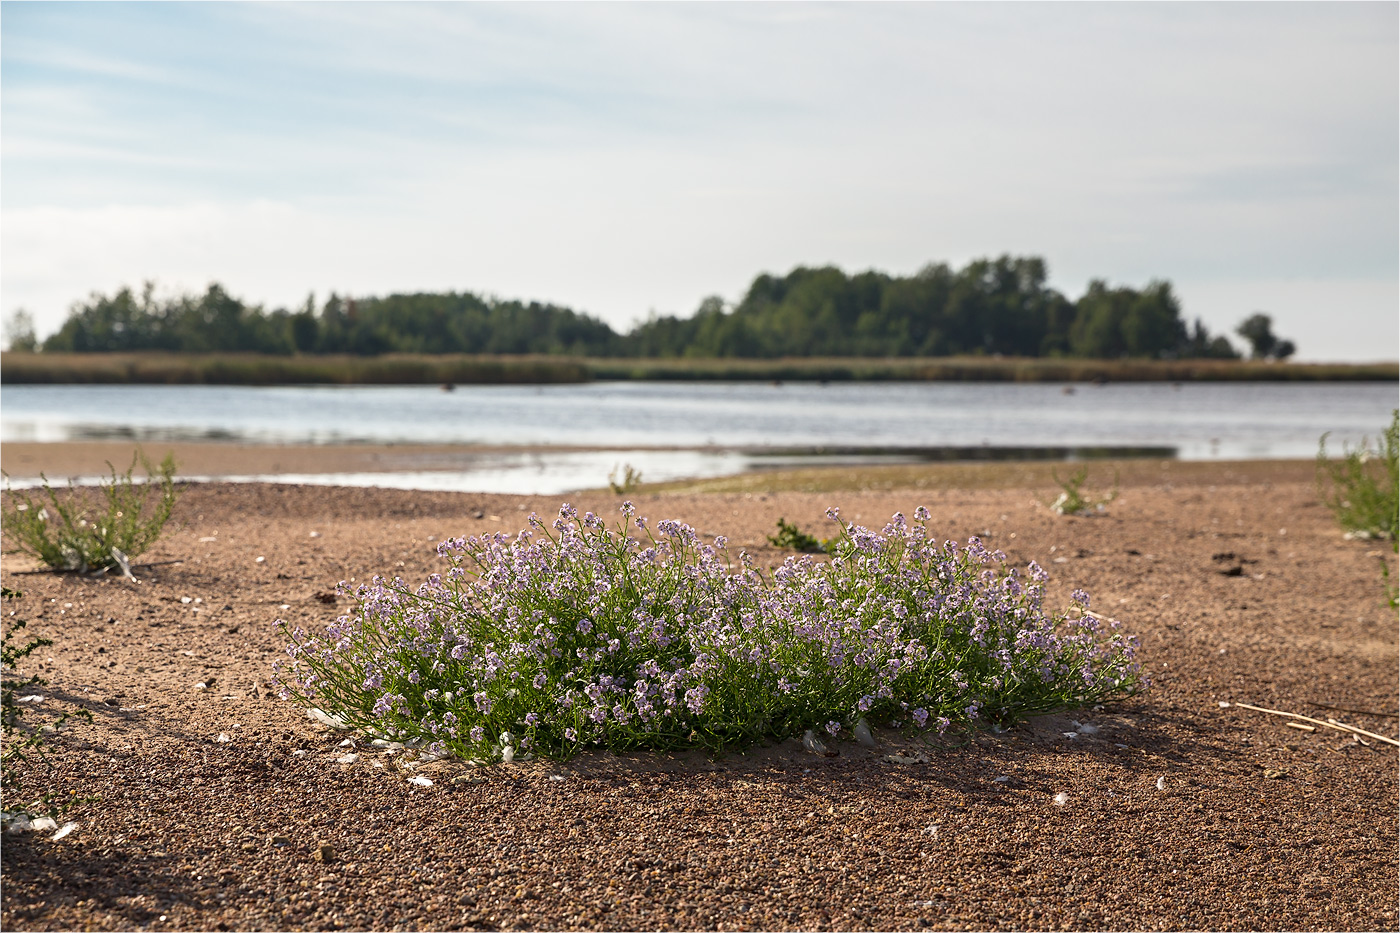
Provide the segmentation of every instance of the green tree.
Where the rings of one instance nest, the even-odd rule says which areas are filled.
[[[6,320],[4,326],[4,335],[7,347],[11,352],[34,353],[38,346],[32,315],[22,307],[13,311]]]
[[[1272,332],[1272,319],[1268,314],[1257,312],[1247,318],[1237,327],[1236,332],[1250,343],[1252,359],[1268,359],[1283,360],[1293,355],[1297,351],[1293,341],[1280,339]]]

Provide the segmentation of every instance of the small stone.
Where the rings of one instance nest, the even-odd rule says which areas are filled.
[[[245,842],[240,845],[241,850],[247,852],[256,850],[257,847],[255,843],[249,842]]]
[[[270,836],[270,843],[274,846],[286,846],[291,844],[292,840],[288,836],[274,834]]]
[[[334,861],[336,857],[335,851],[331,845],[323,843],[317,845],[314,855],[316,860],[324,863],[328,863]]]
[[[868,747],[872,747],[876,745],[875,739],[872,734],[868,723],[865,717],[860,717],[854,727],[853,734],[859,743]]]
[[[1284,777],[1288,773],[1284,770],[1278,769],[1266,769],[1263,776],[1267,779],[1278,779]]]

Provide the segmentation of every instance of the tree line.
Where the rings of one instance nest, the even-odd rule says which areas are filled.
[[[7,326],[10,349],[76,353],[138,351],[377,355],[387,353],[541,354],[640,358],[921,357],[965,355],[1102,358],[1241,358],[1227,336],[1211,334],[1198,318],[1189,325],[1169,281],[1152,281],[1140,289],[1094,280],[1076,302],[1046,285],[1046,263],[1038,257],[1004,257],[974,261],[959,270],[938,262],[904,278],[870,270],[850,275],[835,267],[798,267],[785,276],[759,275],[737,305],[709,296],[691,317],[653,315],[624,334],[593,316],[552,304],[495,299],[465,292],[397,294],[384,297],[348,298],[333,294],[318,308],[312,296],[296,310],[245,304],[214,283],[202,294],[158,300],[151,282],[138,294],[129,288],[76,303],[59,331],[39,342],[27,315],[16,311]],[[1268,315],[1255,313],[1237,328],[1255,358],[1285,359],[1295,351],[1292,343],[1274,336]]]

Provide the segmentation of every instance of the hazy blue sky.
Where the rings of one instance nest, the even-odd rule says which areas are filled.
[[[1055,285],[1076,299],[1092,276],[1135,286],[1160,276],[1176,283],[1186,314],[1226,331],[1253,310],[1266,310],[1307,359],[1395,359],[1400,272],[1400,68],[1398,4],[568,4],[0,3],[0,312],[26,307],[48,334],[76,298],[153,278],[167,291],[198,289],[215,279],[248,301],[295,306],[308,294],[458,289],[559,302],[625,327],[650,312],[689,314],[708,293],[736,301],[756,273],[824,263],[907,275],[933,259],[955,263],[1005,252],[1045,256]]]

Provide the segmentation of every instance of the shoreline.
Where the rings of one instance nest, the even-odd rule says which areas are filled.
[[[419,444],[272,445],[237,442],[178,442],[141,444],[124,441],[69,441],[61,442],[10,442],[0,445],[0,468],[13,480],[30,481],[42,473],[57,485],[68,478],[108,477],[110,464],[122,473],[140,450],[156,465],[169,452],[176,460],[176,479],[196,477],[202,482],[263,477],[265,482],[281,475],[444,474],[482,470],[506,457],[632,452],[749,453],[753,450],[733,448],[673,448]],[[782,462],[725,475],[642,484],[647,491],[726,491],[799,486],[825,477],[825,484],[861,476],[864,484],[979,488],[1018,485],[1055,486],[1055,474],[1068,474],[1083,466],[1102,486],[1111,474],[1126,486],[1160,482],[1168,474],[1177,482],[1203,482],[1216,475],[1247,476],[1263,481],[1303,481],[1312,478],[1316,467],[1313,459],[1185,460],[1149,456],[1071,460],[1047,457],[976,460],[911,459],[864,462]],[[138,463],[133,478],[145,476]],[[850,488],[859,488],[863,482],[849,481]]]

